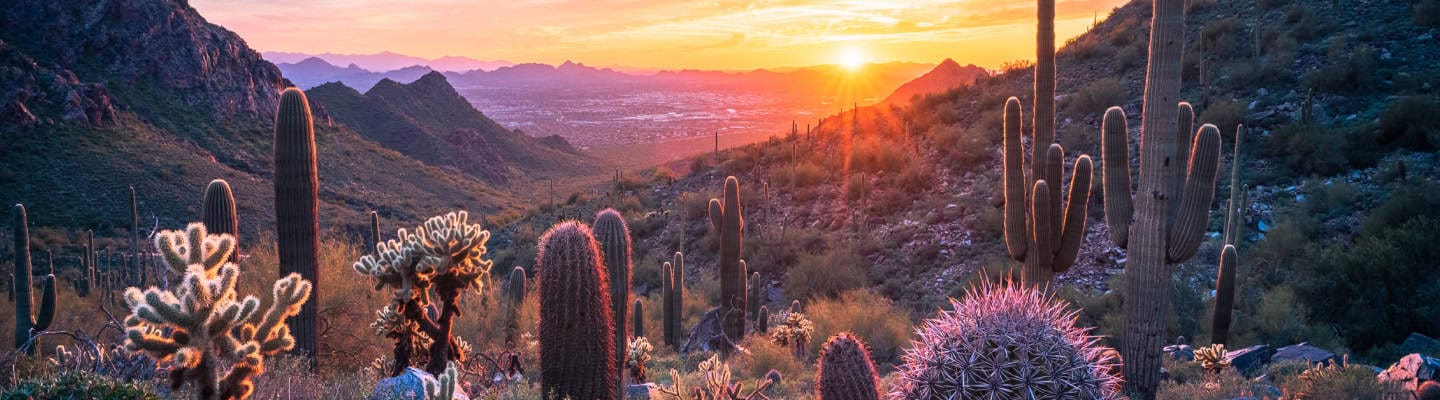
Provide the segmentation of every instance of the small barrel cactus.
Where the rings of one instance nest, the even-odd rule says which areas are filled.
[[[568,220],[554,226],[541,237],[538,257],[540,313],[539,339],[542,389],[547,393],[553,393],[562,398],[608,400],[617,397],[619,376],[614,330],[606,272],[602,266],[599,247],[588,225]]]
[[[869,352],[861,340],[850,333],[842,332],[828,340],[823,346],[819,357],[816,384],[816,389],[820,400],[878,400],[879,396],[876,370],[871,360]]]
[[[1067,304],[1042,291],[1011,282],[1003,284],[984,283],[969,290],[963,300],[951,300],[953,311],[942,311],[934,318],[925,321],[918,330],[919,340],[906,350],[898,369],[901,376],[890,394],[891,398],[913,400],[967,398],[1028,399],[1082,398],[1087,399],[1119,399],[1120,379],[1113,373],[1117,366],[1113,358],[1086,329],[1074,326],[1076,311],[1069,309]]]

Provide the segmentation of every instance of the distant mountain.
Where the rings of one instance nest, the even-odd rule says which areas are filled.
[[[324,53],[316,54],[293,52],[268,51],[263,53],[263,57],[270,62],[278,64],[284,63],[293,64],[309,58],[318,58],[334,65],[354,65],[370,71],[389,71],[414,66],[426,66],[437,71],[467,71],[479,69],[490,70],[514,64],[504,60],[481,60],[460,56],[447,56],[434,59],[429,59],[401,54],[388,51],[374,54],[348,54]]]
[[[973,65],[962,66],[953,60],[947,58],[931,71],[899,87],[881,103],[903,105],[909,103],[914,96],[941,93],[959,87],[973,84],[977,78],[988,75],[988,73],[984,68]]]
[[[289,84],[274,65],[265,61],[236,34],[208,22],[182,0],[113,0],[104,2],[22,1],[0,8],[0,204],[26,203],[33,224],[93,228],[98,233],[130,229],[130,187],[135,187],[144,227],[176,228],[198,219],[202,190],[211,179],[224,178],[232,185],[239,209],[242,237],[273,228],[273,124],[280,90]],[[476,213],[491,213],[520,208],[509,192],[459,174],[421,163],[384,147],[343,126],[327,125],[324,114],[317,116],[316,137],[319,163],[322,228],[359,226],[363,209],[379,210],[382,218],[410,223],[458,206]]]
[[[538,139],[504,128],[470,105],[449,83],[444,75],[433,71],[406,85],[384,78],[363,94],[340,83],[329,83],[310,89],[307,94],[317,112],[355,130],[365,137],[408,156],[431,165],[454,168],[491,183],[504,183],[518,176],[569,174],[594,166],[594,160],[576,152],[564,140],[557,137]]]
[[[498,68],[492,71],[478,70],[448,73],[447,76],[462,85],[506,84],[522,83],[575,84],[575,83],[598,84],[635,81],[640,77],[623,73],[607,68],[603,69],[591,67],[584,64],[566,61],[558,66],[535,63],[520,64]]]
[[[294,63],[281,63],[276,65],[295,85],[304,89],[312,88],[328,82],[342,82],[346,85],[361,90],[368,90],[382,79],[388,79],[404,82],[411,82],[432,71],[429,67],[417,65],[381,72],[374,72],[362,68],[355,64],[350,64],[344,68],[336,66],[318,57],[310,57]]]

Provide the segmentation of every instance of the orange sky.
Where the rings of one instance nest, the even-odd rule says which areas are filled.
[[[869,62],[910,61],[933,63],[948,57],[994,69],[1007,60],[1034,59],[1035,2],[992,0],[828,1],[818,0],[481,0],[190,0],[190,4],[211,21],[237,32],[254,48],[264,51],[372,53],[388,51],[430,58],[456,54],[484,60],[555,63],[570,59],[592,65],[652,68],[741,69],[838,63],[847,52],[861,52]],[[1084,31],[1097,15],[1101,18],[1128,0],[1057,0],[1057,43]]]

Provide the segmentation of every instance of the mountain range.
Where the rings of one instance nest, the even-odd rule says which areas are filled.
[[[266,51],[262,53],[264,59],[276,64],[294,64],[310,58],[319,58],[338,65],[352,65],[372,71],[389,71],[414,66],[424,66],[440,71],[452,71],[459,72],[479,69],[490,70],[515,64],[504,60],[482,60],[460,56],[448,56],[430,59],[391,52],[387,51],[373,54],[340,54],[327,52],[318,54],[312,54],[296,52]]]

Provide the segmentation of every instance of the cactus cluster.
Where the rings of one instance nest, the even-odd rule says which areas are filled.
[[[56,295],[53,271],[42,277],[42,297],[38,313],[33,312],[32,265],[27,214],[23,204],[16,204],[13,210],[14,252],[12,285],[15,291],[15,346],[33,356],[40,345],[36,339],[37,334],[49,328],[54,316]]]
[[[1238,267],[1237,244],[1242,235],[1241,231],[1243,224],[1245,204],[1246,190],[1240,183],[1239,173],[1241,165],[1240,149],[1245,129],[1242,124],[1237,129],[1234,141],[1230,187],[1231,193],[1226,212],[1226,219],[1223,236],[1224,243],[1217,272],[1216,296],[1212,320],[1212,343],[1227,344],[1234,306],[1236,271]]]
[[[877,382],[878,377],[869,352],[863,342],[852,334],[847,332],[842,332],[826,341],[822,348],[819,359],[815,386],[821,400],[878,400],[879,394]]]
[[[1124,359],[1125,391],[1136,399],[1154,399],[1160,381],[1160,353],[1171,312],[1171,278],[1174,264],[1190,258],[1197,250],[1207,224],[1208,211],[1213,198],[1221,145],[1218,129],[1212,125],[1203,125],[1197,134],[1189,129],[1193,124],[1188,104],[1179,102],[1184,34],[1184,1],[1156,0],[1153,9],[1143,105],[1139,181],[1132,201],[1128,137],[1123,110],[1115,106],[1107,111],[1102,122],[1105,212],[1113,243],[1130,251],[1123,285],[1125,326],[1120,349]]]
[[[374,280],[376,290],[389,287],[394,297],[387,307],[393,315],[386,315],[382,309],[381,319],[391,322],[380,324],[389,328],[389,336],[395,343],[391,376],[399,375],[409,364],[413,356],[415,337],[421,335],[429,339],[425,370],[433,374],[443,373],[449,361],[465,362],[467,356],[452,331],[455,319],[461,316],[460,297],[467,290],[481,291],[492,262],[483,258],[490,232],[468,222],[468,212],[459,211],[431,218],[412,232],[402,228],[397,231],[396,238],[377,245],[376,254],[364,256],[352,265],[355,271]]]
[[[662,263],[662,326],[665,343],[679,349],[682,344],[680,338],[684,335],[683,322],[684,272],[684,254],[677,251],[673,256],[673,261]]]
[[[202,223],[192,223],[183,231],[163,231],[156,235],[155,244],[171,271],[184,274],[180,285],[174,290],[127,288],[124,297],[132,313],[125,319],[126,349],[141,353],[169,366],[172,387],[177,388],[187,382],[197,385],[196,395],[199,400],[244,400],[253,392],[252,378],[264,373],[264,359],[290,350],[296,344],[285,319],[296,314],[311,294],[312,284],[296,274],[289,274],[274,284],[269,308],[260,312],[261,301],[253,296],[239,297],[235,290],[240,268],[229,260],[235,246],[234,237],[224,234],[210,236]],[[222,362],[230,366],[218,377]]]
[[[1058,399],[1062,398],[1119,399],[1120,380],[1113,372],[1115,361],[1088,331],[1074,326],[1077,311],[1071,310],[1066,303],[1037,288],[1013,283],[991,284],[987,282],[967,290],[963,300],[951,300],[953,308],[925,321],[917,331],[919,338],[902,356],[903,362],[898,368],[900,378],[890,394],[892,398],[916,400],[972,398],[1021,399]]]
[[[93,231],[87,231],[82,237],[83,247],[81,257],[81,269],[79,277],[74,283],[74,287],[79,297],[88,297],[91,292],[93,286],[97,285],[96,278],[96,270],[93,247]]]
[[[282,93],[275,121],[274,144],[274,178],[276,233],[278,248],[279,270],[281,274],[297,273],[317,286],[320,282],[318,273],[319,251],[318,193],[319,187],[316,150],[311,109],[303,91],[292,87]],[[310,356],[310,369],[316,369],[317,333],[315,305],[305,304],[292,322],[298,349]]]
[[[622,215],[616,210],[607,208],[598,213],[592,225],[595,238],[600,246],[609,286],[616,350],[614,354],[621,355],[626,353],[628,312],[627,307],[630,303],[631,257],[631,240],[628,227]],[[617,369],[625,369],[624,360],[617,357]],[[624,397],[622,392],[616,396]],[[623,384],[621,386],[618,390],[623,390]]]
[[[559,398],[609,400],[617,398],[619,377],[611,302],[607,274],[601,263],[600,249],[589,226],[568,220],[554,226],[541,236],[537,266],[539,273],[540,320],[539,333],[542,389],[546,393],[553,393]]]
[[[746,310],[747,282],[746,267],[741,259],[744,226],[738,180],[733,175],[725,179],[723,199],[710,199],[709,204],[709,215],[712,227],[718,234],[720,239],[719,262],[719,272],[721,284],[719,314],[722,318],[723,333],[732,340],[737,342],[744,336],[746,323]]]

